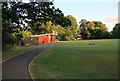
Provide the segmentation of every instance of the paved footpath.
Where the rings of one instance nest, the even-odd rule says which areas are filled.
[[[31,77],[28,71],[28,66],[32,59],[47,48],[51,46],[53,44],[44,44],[43,46],[39,47],[24,53],[20,55],[14,57],[10,59],[3,62],[2,65],[2,72],[3,70],[2,74],[2,78],[5,79],[31,79]]]

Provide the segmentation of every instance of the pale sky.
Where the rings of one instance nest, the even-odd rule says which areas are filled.
[[[88,0],[90,1],[86,0],[82,1],[78,0],[79,1],[75,0],[75,2],[72,0],[70,1],[72,2],[64,2],[56,1],[55,0],[54,5],[56,8],[60,8],[65,15],[65,16],[70,15],[74,16],[77,20],[78,24],[81,20],[81,19],[85,19],[89,21],[101,21],[105,24],[106,24],[107,27],[109,31],[112,31],[113,28],[118,21],[118,0],[108,0],[110,1],[104,0],[105,1],[101,0],[96,1],[94,0]],[[93,2],[90,2],[91,1]]]
[[[54,0],[54,2],[119,2],[119,0]],[[51,1],[52,1],[53,0],[51,0]]]
[[[120,0],[51,0],[49,1],[60,2],[118,2]],[[30,0],[21,0],[24,2],[28,2]],[[36,0],[39,1],[44,1],[42,0]],[[33,0],[33,1],[34,1],[35,0]]]

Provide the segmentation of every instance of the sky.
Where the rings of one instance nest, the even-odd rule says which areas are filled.
[[[85,19],[89,21],[100,21],[104,23],[104,25],[105,23],[108,29],[108,31],[112,31],[114,26],[115,26],[116,23],[118,23],[118,3],[120,0],[51,0],[49,1],[53,1],[55,8],[59,8],[63,12],[65,16],[70,15],[71,15],[76,18],[78,25],[79,23],[81,20],[81,19]],[[22,0],[26,2],[30,0]],[[42,0],[38,0],[40,1]]]
[[[90,3],[90,0],[88,1],[89,0],[79,1],[75,0],[75,1],[73,0],[69,2],[65,1],[67,0],[63,1],[55,1],[53,2],[55,7],[55,8],[59,8],[63,12],[65,16],[70,15],[71,15],[77,19],[78,25],[79,23],[81,20],[81,19],[85,19],[89,21],[100,21],[104,23],[104,25],[105,23],[109,31],[113,31],[112,30],[116,23],[118,23],[118,1],[116,0],[112,1],[114,0],[107,1],[107,0],[102,1],[102,0],[101,1],[97,0],[99,1],[92,0]]]

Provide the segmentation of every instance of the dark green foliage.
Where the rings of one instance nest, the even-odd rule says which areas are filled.
[[[58,32],[58,36],[55,38],[61,41],[70,40],[75,40],[76,38],[79,34],[78,25],[76,19],[70,15],[69,15],[65,17],[68,18],[70,20],[71,24],[71,25],[63,27],[61,26],[63,25],[58,25],[51,22],[52,21],[45,22],[47,23],[39,22],[39,21],[35,23],[31,24],[33,23],[29,23],[29,25],[31,28],[32,33],[35,35],[44,34],[48,33],[52,33],[54,31]]]
[[[104,30],[107,31],[108,31],[108,29],[105,24],[104,24],[100,21],[91,21],[95,24],[94,25],[95,28],[99,27],[99,28]]]
[[[66,41],[66,39],[65,34],[61,34],[60,36],[59,34],[60,40],[61,41]]]
[[[58,40],[63,40],[61,41],[70,40],[76,40],[77,37],[80,33],[78,25],[76,20],[75,17],[74,17],[70,15],[66,16],[66,18],[67,18],[71,21],[71,25],[67,26],[62,28],[63,27],[58,26],[58,32],[57,30],[58,34]]]
[[[104,34],[103,38],[105,39],[109,39],[113,38],[112,35],[112,33],[108,32],[104,32]]]
[[[54,7],[52,2],[32,2],[28,3],[16,2],[5,2],[0,4],[2,4],[2,33],[3,37],[2,42],[3,40],[3,45],[8,44],[12,44],[12,45],[19,42],[17,41],[20,40],[24,40],[25,37],[29,37],[31,34],[32,36],[31,32],[34,34],[53,33],[52,32],[54,28],[53,26],[56,25],[61,25],[63,27],[70,25],[71,25],[71,21],[68,18],[64,17],[64,15],[60,9],[55,9],[55,7]],[[29,24],[30,27],[28,28],[29,27],[25,25],[25,22]],[[51,23],[49,22],[50,20],[51,22]],[[53,29],[51,28],[52,26],[53,28]]]
[[[117,23],[113,29],[112,34],[113,32],[113,38],[120,38],[120,23]]]
[[[94,38],[98,39],[102,39],[104,35],[104,30],[102,29],[95,29]]]
[[[94,24],[91,22],[84,19],[82,19],[80,23],[80,27],[81,33],[83,39],[87,39],[93,36],[92,35],[92,34],[89,33],[93,31],[91,30],[94,30]]]
[[[32,27],[30,23],[29,25],[31,28],[32,33],[35,35],[44,34],[48,33],[52,33],[53,31],[54,24],[53,26],[51,21],[48,22],[46,22],[46,24],[39,22],[35,23],[34,22]]]
[[[57,37],[56,38],[61,41],[65,41],[66,40],[65,35],[65,28],[64,28],[59,25],[57,25],[56,28],[55,28],[58,33]]]
[[[76,18],[71,15],[67,15],[69,16],[65,16],[71,21],[71,25],[66,28],[67,30],[66,31],[68,34],[68,38],[71,40],[75,40],[78,36],[80,33],[79,34],[79,29]]]
[[[9,36],[9,43],[13,46],[15,46],[15,44],[18,45],[19,41],[17,37],[13,36]]]
[[[80,27],[81,33],[83,39],[99,39],[106,38],[110,38],[110,35],[107,28],[105,24],[104,24],[100,21],[93,21],[91,22],[84,19],[82,19],[80,23]]]
[[[45,23],[50,21],[54,24],[57,25],[61,25],[63,27],[70,25],[71,21],[70,23],[70,20],[65,17],[64,16],[64,15],[60,9],[59,8],[55,9],[55,7],[54,7],[52,2],[32,2],[25,4],[24,2],[23,6],[24,6],[26,11],[28,12],[26,14],[28,15],[26,17],[32,21],[29,21],[27,20],[25,21],[31,24],[38,23],[36,22],[41,22],[45,24],[47,24]],[[40,25],[39,23],[38,25]]]

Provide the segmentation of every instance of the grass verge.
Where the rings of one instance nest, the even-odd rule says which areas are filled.
[[[39,46],[37,45],[31,45],[29,46],[20,46],[16,48],[13,47],[7,50],[2,51],[2,60],[5,60],[15,56],[21,54],[25,52],[33,49]]]
[[[43,52],[34,59],[30,65],[30,71],[34,79],[117,79],[118,77],[118,40],[108,39],[110,40],[85,40],[66,42],[58,43],[50,48],[49,48]],[[90,43],[94,44],[96,45],[89,45]]]

